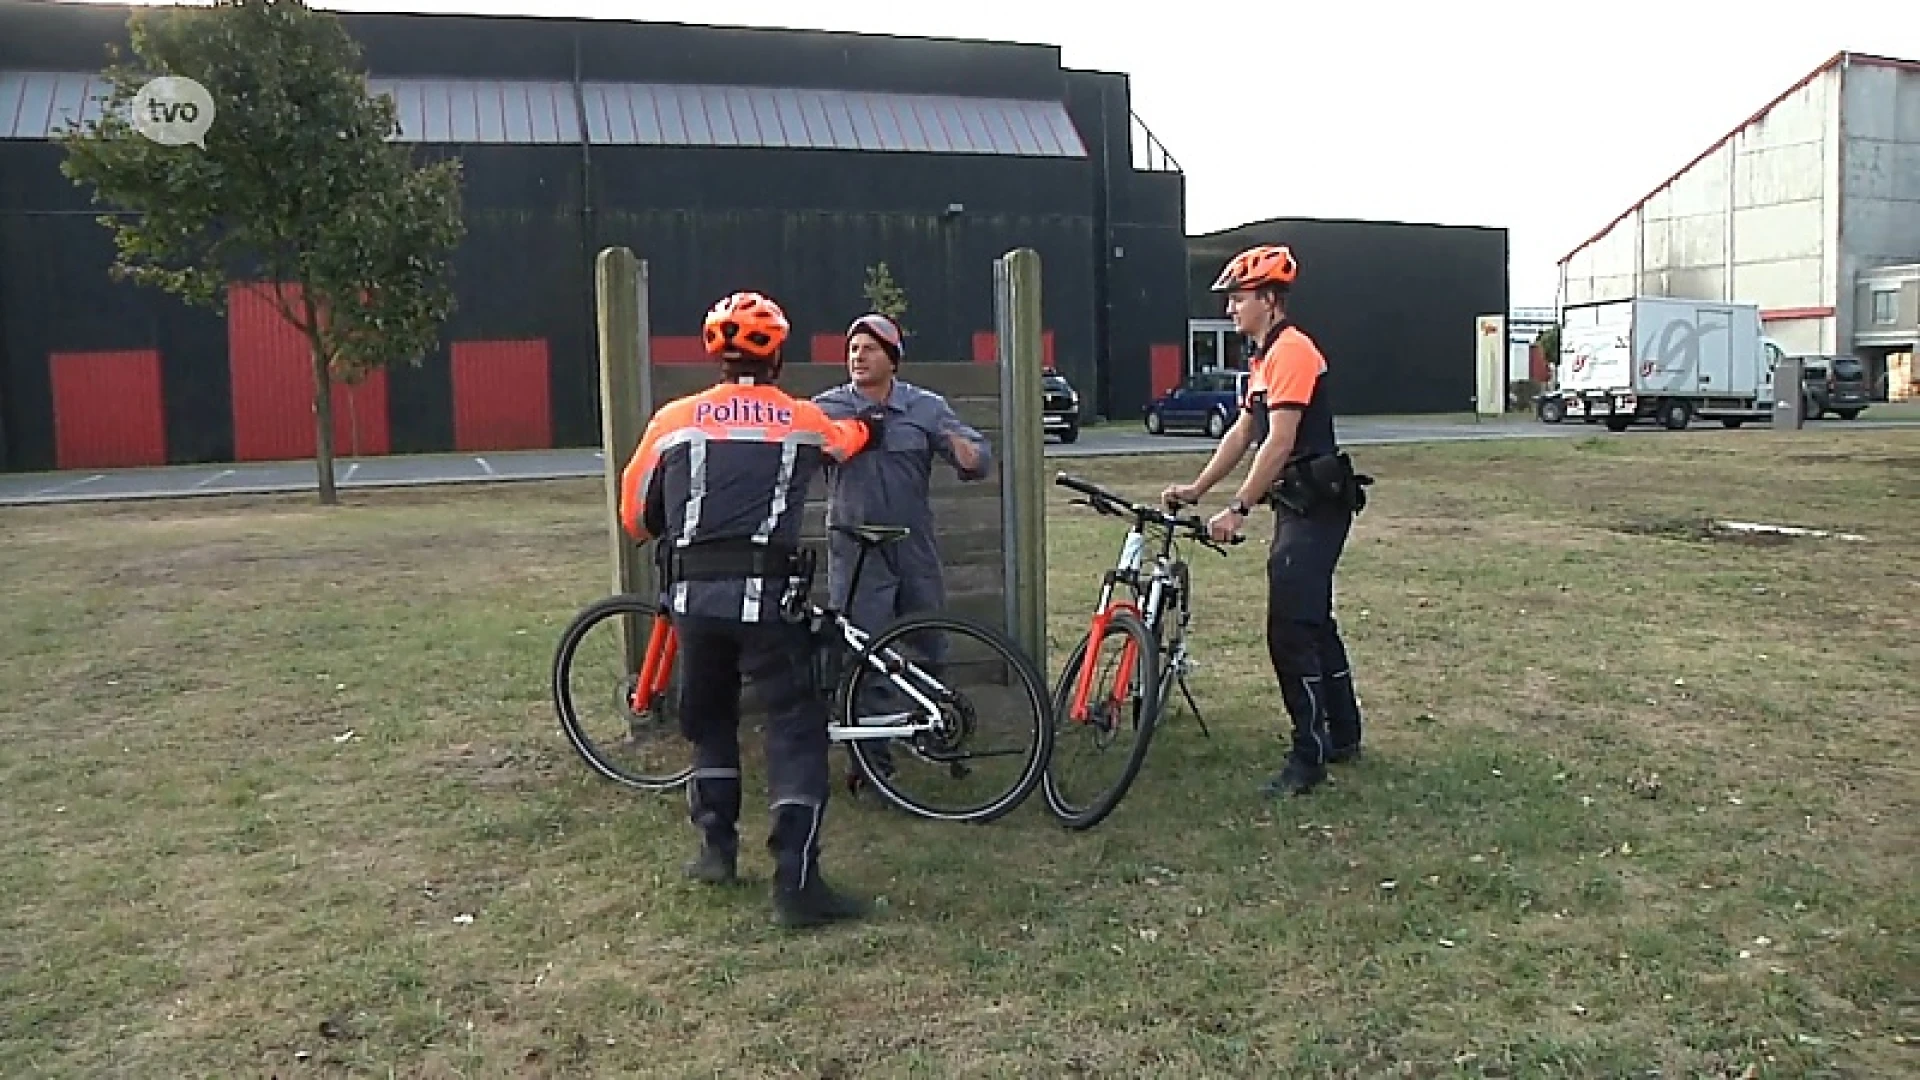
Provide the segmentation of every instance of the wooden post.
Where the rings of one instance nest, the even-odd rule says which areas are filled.
[[[653,411],[648,322],[647,269],[627,247],[603,248],[596,260],[596,298],[600,368],[600,405],[613,591],[651,596],[656,589],[653,563],[647,552],[624,533],[618,518],[621,473],[633,453]],[[623,620],[623,643],[628,677],[639,673],[649,627],[631,625],[632,620]]]
[[[1046,600],[1045,479],[1042,370],[1044,365],[1040,257],[1034,249],[1020,248],[1003,255],[995,264],[995,307],[1005,461],[1001,464],[1008,632],[1043,672],[1047,671]]]

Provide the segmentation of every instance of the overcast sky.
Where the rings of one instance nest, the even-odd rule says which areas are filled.
[[[1553,304],[1558,259],[1830,55],[1842,49],[1920,60],[1920,4],[1912,0],[1852,0],[1837,4],[1759,0],[1614,0],[1610,4],[1453,2],[1445,4],[1330,0],[1236,4],[910,0],[310,0],[317,8],[539,14],[992,39],[1057,45],[1067,66],[1129,73],[1135,110],[1179,162],[1187,178],[1188,230],[1198,233],[1274,216],[1335,217],[1503,226],[1510,230],[1512,299],[1516,306]]]

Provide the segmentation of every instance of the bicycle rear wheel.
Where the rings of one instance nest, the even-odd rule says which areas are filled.
[[[692,773],[678,721],[680,666],[673,628],[653,603],[637,595],[620,594],[589,604],[564,628],[555,653],[552,672],[552,695],[560,726],[574,748],[595,772],[614,783],[637,790],[666,791],[681,786]],[[642,661],[638,676],[627,676],[617,626],[604,626],[606,639],[585,650],[591,658],[583,695],[575,696],[575,666],[590,631],[620,617],[629,619],[627,630],[647,643],[639,648]],[[612,720],[620,721],[627,731],[622,744],[645,757],[632,765],[592,737],[578,707],[585,701],[612,709]],[[639,680],[649,683],[645,712],[633,712],[634,691]],[[670,766],[660,763],[676,759],[683,764]]]
[[[1078,831],[1092,828],[1108,817],[1124,798],[1143,767],[1159,717],[1161,705],[1160,652],[1154,636],[1139,617],[1128,611],[1116,611],[1108,620],[1100,642],[1103,650],[1111,643],[1119,656],[1131,651],[1131,670],[1125,686],[1113,686],[1101,679],[1098,657],[1088,657],[1091,634],[1083,635],[1064,668],[1051,700],[1056,729],[1056,748],[1044,773],[1043,790],[1048,807],[1066,827]],[[1115,781],[1086,791],[1062,779],[1061,751],[1085,743],[1103,760],[1126,731],[1135,736]],[[1073,707],[1084,667],[1095,665],[1086,696],[1087,715],[1084,721],[1073,716]]]
[[[837,692],[835,714],[846,728],[859,728],[864,712],[872,726],[920,721],[927,708],[907,693],[908,688],[932,702],[939,714],[937,729],[904,739],[853,739],[847,744],[864,778],[886,799],[909,812],[932,820],[986,824],[1018,808],[1038,784],[1052,748],[1053,729],[1045,678],[1010,638],[996,628],[954,616],[924,614],[902,617],[872,637],[862,651],[849,662]],[[954,806],[908,792],[916,776],[947,782],[960,802]],[[990,725],[1031,741],[1025,750],[1002,748],[997,737],[990,743],[981,728]],[[990,778],[981,772],[995,759],[1016,759],[1011,780]],[[941,662],[928,662],[920,643],[933,634],[944,639]],[[892,671],[885,675],[870,665],[876,657]],[[880,713],[907,719],[879,720]]]

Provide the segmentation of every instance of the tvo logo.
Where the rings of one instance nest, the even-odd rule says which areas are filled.
[[[211,94],[195,80],[178,76],[162,76],[143,85],[131,104],[129,120],[134,129],[152,142],[170,146],[193,145],[206,150],[204,138],[214,119],[216,110]]]

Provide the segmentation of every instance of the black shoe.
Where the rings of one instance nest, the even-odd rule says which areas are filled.
[[[690,879],[710,884],[731,884],[737,880],[737,851],[709,844],[703,844],[698,855],[684,866],[684,872]]]
[[[799,888],[775,886],[773,893],[774,918],[777,925],[790,929],[812,927],[837,922],[864,918],[869,912],[868,904],[852,895],[836,891],[816,872]]]
[[[1266,781],[1261,788],[1262,794],[1270,797],[1305,794],[1325,779],[1327,770],[1322,766],[1309,765],[1296,759],[1290,759],[1280,772]]]
[[[1341,764],[1357,760],[1362,755],[1362,746],[1357,745],[1329,752],[1326,756],[1326,761],[1330,764]]]

